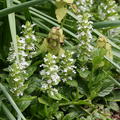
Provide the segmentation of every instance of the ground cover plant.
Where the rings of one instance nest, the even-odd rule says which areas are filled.
[[[119,0],[46,0],[0,0],[0,120],[120,120],[120,67],[120,4]]]

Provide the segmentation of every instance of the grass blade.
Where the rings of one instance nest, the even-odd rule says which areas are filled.
[[[109,75],[108,74],[107,72],[103,71],[104,73],[108,75],[108,76],[114,83],[116,85],[120,87],[120,83],[115,79],[113,77]]]
[[[49,19],[39,14],[32,11],[30,11],[31,15],[32,13],[33,15],[38,17],[46,21],[47,22],[52,24],[52,25],[60,27],[60,25]],[[77,36],[73,33],[67,29],[65,28],[63,28],[64,31],[75,38],[77,38]]]
[[[50,31],[51,29],[47,26],[38,20],[39,19],[32,18],[33,22],[34,22],[40,27],[43,29],[47,30],[45,31]]]
[[[106,60],[107,60],[118,69],[120,70],[120,66],[117,64],[112,60],[105,56],[104,56]]]
[[[118,52],[114,50],[112,52],[114,56],[117,56],[115,57],[120,58],[120,52],[118,50]]]
[[[0,83],[0,88],[4,94],[11,104],[16,111],[23,120],[27,120],[26,119],[21,112],[12,98],[9,94],[4,86]]]
[[[33,11],[41,15],[54,21],[57,22],[57,20],[50,16],[34,8],[30,7],[29,9],[32,11]]]
[[[120,50],[120,47],[113,42],[109,39],[108,41],[112,46],[113,47],[119,50]]]
[[[104,28],[109,27],[119,27],[120,25],[120,21],[105,21],[101,22],[97,22],[93,24],[93,27],[96,29]]]
[[[111,76],[108,77],[116,84],[116,85],[120,87],[120,83]]]
[[[16,5],[12,7],[7,8],[0,10],[0,17],[6,16],[7,15],[11,13],[20,11],[25,8],[36,5],[36,4],[41,3],[45,1],[48,1],[46,0],[33,0],[31,1],[22,3],[18,5]]]
[[[19,62],[18,51],[17,45],[16,34],[16,28],[15,15],[14,13],[10,14],[9,13],[8,17],[10,29],[12,39],[15,51],[16,55],[17,62]],[[11,0],[6,0],[7,6],[8,7],[12,6],[12,4]]]
[[[3,102],[2,101],[1,105],[3,109],[9,120],[17,120],[15,118],[11,113],[8,108],[7,108]]]

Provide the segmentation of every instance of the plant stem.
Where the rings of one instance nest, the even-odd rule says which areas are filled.
[[[60,103],[59,106],[63,106],[72,105],[87,105],[91,106],[91,102],[90,104],[89,101],[85,100],[78,100],[80,101],[75,101],[64,103]]]

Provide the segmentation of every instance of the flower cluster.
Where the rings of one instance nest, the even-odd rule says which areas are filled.
[[[91,13],[91,9],[90,9],[93,3],[93,1],[91,0],[77,0],[76,2],[77,10],[78,8],[77,12],[78,10],[77,15],[78,19],[77,24],[78,34],[77,32],[78,40],[81,42],[78,45],[78,52],[79,50],[78,54],[79,53],[78,55],[79,61],[82,63],[80,64],[85,63],[89,60],[87,59],[90,59],[92,49],[93,51],[93,46],[91,44],[92,36],[91,32],[92,34],[92,21],[90,21],[91,15],[92,17]],[[87,67],[85,66],[83,67],[80,68],[82,69],[86,69]]]
[[[58,92],[58,90],[54,87],[56,86],[61,82],[67,82],[69,80],[73,80],[73,78],[76,73],[75,68],[76,68],[74,64],[75,62],[76,61],[72,58],[73,52],[67,51],[64,52],[66,53],[59,55],[61,56],[57,57],[54,55],[50,53],[46,54],[44,58],[44,64],[42,64],[39,66],[44,68],[40,71],[40,74],[42,79],[41,86],[41,90],[44,91],[48,92],[52,93],[50,92],[55,92],[55,90],[57,94]]]
[[[9,82],[11,89],[9,90],[17,96],[22,96],[23,95],[23,91],[26,87],[24,84],[24,80],[27,78],[23,75],[27,72],[24,70],[22,70],[19,64],[19,63],[16,62],[14,63],[10,66],[9,65],[10,78],[10,82]]]
[[[64,54],[61,54],[60,59],[60,66],[59,64],[60,68],[60,74],[59,72],[62,81],[65,82],[69,80],[73,80],[73,78],[72,78],[76,73],[75,68],[76,68],[75,64],[74,66],[75,60],[72,58],[73,52],[67,51],[66,50]]]
[[[11,43],[10,52],[8,57],[8,61],[12,63],[14,63],[8,67],[10,77],[11,91],[13,93],[17,96],[22,96],[23,94],[23,92],[25,88],[24,81],[27,80],[26,73],[27,75],[26,70],[26,68],[30,65],[31,61],[30,58],[32,58],[35,53],[35,45],[34,45],[36,40],[35,36],[32,31],[33,31],[32,28],[33,30],[33,25],[32,25],[28,22],[27,21],[26,25],[21,26],[24,28],[22,34],[23,32],[23,36],[22,37],[18,37],[17,35],[17,40],[18,56],[18,60],[16,59],[16,55],[17,55],[14,49],[13,43]]]
[[[25,39],[26,44],[25,49],[26,47],[26,53],[28,54],[27,58],[29,59],[33,57],[36,53],[35,46],[35,44],[37,40],[35,35],[34,34],[33,27],[36,25],[34,24],[31,25],[30,22],[26,22],[26,25],[22,25],[23,29],[24,28],[22,32],[23,34],[23,39]]]
[[[101,0],[99,5],[98,8],[98,17],[101,17],[98,19],[103,20],[114,20],[118,19],[117,6],[117,5],[114,0]]]
[[[56,64],[57,60],[57,57],[56,56],[51,54],[52,53],[48,53],[48,55],[47,53],[44,59],[44,64],[40,65],[40,67],[43,67],[43,70],[40,71],[40,75],[42,76],[41,89],[44,91],[48,90],[53,89],[53,86],[58,85],[60,81],[60,76],[58,75],[59,69],[59,68]]]

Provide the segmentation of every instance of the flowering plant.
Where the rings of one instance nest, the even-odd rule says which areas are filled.
[[[119,89],[120,85],[119,80],[120,69],[119,65],[120,57],[119,53],[120,51],[120,40],[119,42],[120,35],[118,26],[120,23],[119,18],[120,14],[119,7],[119,2],[115,2],[118,0],[54,0],[50,1],[38,0],[25,0],[19,1],[21,0],[6,0],[6,2],[3,0],[0,3],[0,8],[9,7],[6,9],[0,10],[0,39],[2,39],[0,42],[0,111],[0,119],[3,120],[23,120],[95,120],[115,120],[119,119],[119,105],[118,101],[120,100]],[[4,16],[6,15],[8,15],[8,19]],[[21,8],[25,8],[21,12]],[[22,25],[25,21],[27,22]]]

